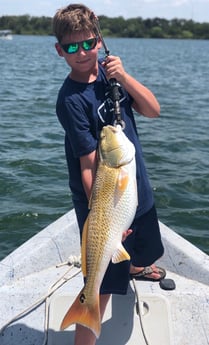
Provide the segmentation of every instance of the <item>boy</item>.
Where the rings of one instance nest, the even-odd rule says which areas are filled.
[[[131,264],[126,261],[116,265],[110,263],[101,286],[100,299],[101,316],[102,316],[111,293],[126,294],[130,276],[158,281],[165,276],[165,271],[153,264],[163,254],[163,250],[153,196],[144,164],[141,147],[138,137],[132,109],[141,114],[148,117],[158,117],[160,110],[160,106],[151,91],[137,81],[126,72],[119,57],[110,55],[103,61],[98,61],[98,51],[102,46],[93,12],[85,6],[80,4],[73,4],[58,10],[53,19],[53,27],[55,35],[58,41],[55,46],[59,56],[63,57],[72,70],[65,80],[59,92],[56,109],[58,117],[65,131],[65,148],[69,174],[69,184],[81,234],[85,220],[88,214],[88,201],[90,197],[97,167],[97,151],[99,136],[102,127],[115,121],[111,96],[109,86],[109,79],[115,78],[120,85],[120,101],[121,115],[125,125],[124,132],[136,147],[137,179],[139,202],[135,218],[130,230],[126,232],[124,245],[131,256]],[[75,345],[94,345],[96,341],[94,334],[88,329],[80,325],[76,325]]]

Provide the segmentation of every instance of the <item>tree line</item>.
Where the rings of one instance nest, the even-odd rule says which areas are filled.
[[[166,38],[189,39],[209,39],[209,23],[199,23],[192,20],[180,19],[175,18],[170,20],[156,17],[156,18],[141,19],[141,17],[126,19],[120,16],[119,17],[111,18],[103,15],[99,16],[100,26],[102,29],[102,33],[104,36],[115,37],[140,38]],[[0,30],[10,29],[13,34],[36,35],[53,35],[52,28],[52,18],[43,16],[41,17],[35,17],[28,15],[23,15],[19,16],[4,16],[0,17]]]

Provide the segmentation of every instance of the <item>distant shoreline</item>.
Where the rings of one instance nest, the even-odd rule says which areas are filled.
[[[137,38],[147,38],[192,39],[202,39],[209,40],[209,23],[199,23],[192,20],[180,19],[175,18],[170,20],[162,18],[142,19],[141,17],[126,19],[119,17],[111,18],[104,16],[99,16],[100,24],[102,30],[102,34],[106,37]],[[12,30],[12,35],[53,35],[52,28],[52,18],[43,16],[41,17],[35,17],[25,14],[27,15],[15,16],[0,16],[0,30]]]

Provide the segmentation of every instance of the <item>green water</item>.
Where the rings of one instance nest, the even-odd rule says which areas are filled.
[[[128,72],[153,90],[161,105],[161,117],[157,119],[148,119],[138,116],[137,123],[148,171],[154,191],[157,209],[160,220],[203,250],[209,254],[209,233],[208,229],[209,213],[209,109],[209,93],[208,89],[209,73],[209,41],[125,39],[105,39],[112,54],[120,55]],[[58,90],[69,69],[63,59],[56,55],[53,37],[15,36],[12,41],[2,41],[0,49],[0,158],[0,260],[22,243],[57,218],[72,208],[63,143],[64,134],[55,114],[55,104]]]

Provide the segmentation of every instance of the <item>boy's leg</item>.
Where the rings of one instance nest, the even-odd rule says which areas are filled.
[[[96,338],[93,332],[89,329],[81,325],[77,324],[76,327],[75,337],[75,341],[74,345],[95,345],[96,341]],[[102,320],[106,307],[106,306],[109,300],[110,296],[109,294],[104,294],[106,295],[100,295],[100,308],[101,318]]]
[[[125,243],[131,256],[131,273],[134,273],[147,266],[153,265],[153,268],[155,268],[154,262],[160,258],[163,254],[164,250],[161,238],[159,225],[156,210],[154,205],[148,212],[136,218],[130,228],[134,231],[131,235],[127,237]]]

